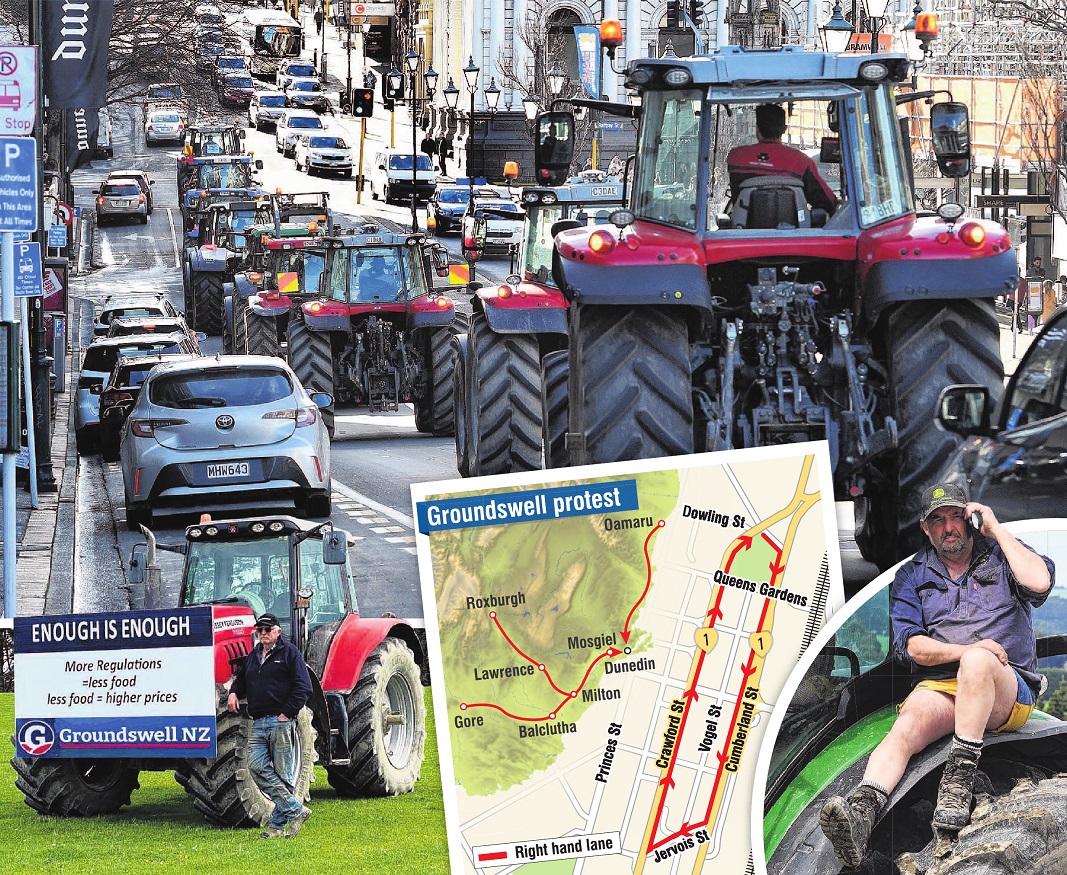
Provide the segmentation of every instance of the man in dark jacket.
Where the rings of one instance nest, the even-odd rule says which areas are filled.
[[[986,732],[1017,731],[1027,720],[1041,689],[1031,610],[1045,602],[1054,584],[1055,564],[1016,539],[986,506],[969,500],[959,485],[943,482],[928,489],[923,496],[921,526],[930,543],[899,568],[889,591],[893,655],[910,669],[915,684],[889,733],[870,755],[861,783],[846,797],[834,796],[822,808],[820,823],[840,862],[847,867],[858,867],[867,854],[870,835],[883,807],[902,777],[911,758],[938,739],[953,733],[931,824],[944,832],[956,833],[970,821],[974,782]]]
[[[258,642],[245,659],[232,685],[227,701],[228,711],[237,712],[240,698],[247,698],[248,711],[253,720],[249,754],[249,767],[257,785],[275,804],[262,838],[294,837],[312,812],[294,795],[298,766],[296,755],[297,715],[306,703],[311,691],[311,682],[307,666],[298,648],[283,636],[279,621],[273,614],[265,613],[256,620],[255,631]]]

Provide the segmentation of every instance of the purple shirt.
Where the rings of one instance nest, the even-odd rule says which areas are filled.
[[[1038,594],[1019,585],[999,546],[991,539],[976,533],[972,561],[967,571],[958,581],[953,579],[931,545],[927,545],[898,570],[890,590],[890,609],[893,651],[896,659],[910,668],[916,680],[953,678],[958,672],[958,661],[934,666],[919,666],[908,655],[907,644],[911,636],[921,634],[945,643],[968,645],[988,638],[1004,647],[1010,663],[1036,692],[1040,687],[1031,609],[1044,603],[1052,588]],[[1055,579],[1055,565],[1042,555],[1053,584]]]

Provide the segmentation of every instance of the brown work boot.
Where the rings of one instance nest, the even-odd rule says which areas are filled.
[[[866,854],[870,837],[878,815],[888,798],[888,793],[880,787],[865,782],[860,784],[848,797],[834,796],[824,804],[820,816],[820,827],[831,843],[836,857],[844,867],[853,868],[859,866]]]
[[[977,764],[982,748],[982,742],[964,739],[954,736],[940,784],[932,822],[933,827],[956,833],[970,822],[971,806]]]

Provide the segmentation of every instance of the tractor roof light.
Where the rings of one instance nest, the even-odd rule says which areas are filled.
[[[923,43],[926,44],[938,38],[938,18],[936,13],[930,12],[922,12],[915,16],[915,37]]]
[[[687,86],[692,83],[693,79],[691,71],[686,68],[673,68],[664,73],[664,81],[669,85],[677,87]]]
[[[506,299],[510,298],[513,292],[512,288],[505,283],[498,286],[496,294],[499,299]]]
[[[599,29],[601,45],[609,51],[613,51],[622,45],[623,41],[623,35],[621,22],[617,19],[605,19],[600,24]]]

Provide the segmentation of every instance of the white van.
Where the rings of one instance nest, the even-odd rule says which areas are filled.
[[[382,198],[388,203],[395,200],[401,203],[410,201],[412,193],[412,152],[401,149],[382,148],[375,155],[368,175],[372,198]],[[436,189],[436,174],[429,156],[420,152],[416,156],[414,180],[416,199],[425,202],[433,195]]]

